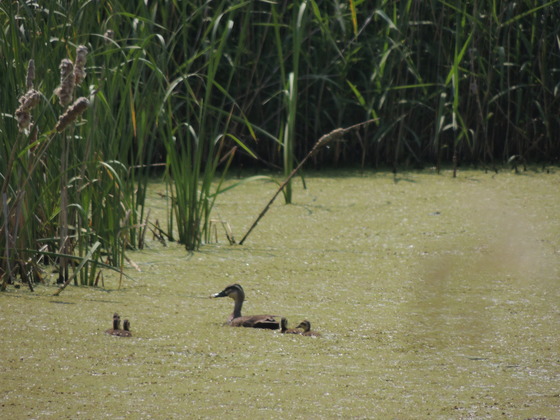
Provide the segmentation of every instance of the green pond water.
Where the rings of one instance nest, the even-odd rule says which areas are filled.
[[[128,254],[141,271],[129,267],[120,289],[117,275],[105,271],[103,288],[69,287],[55,298],[56,284],[38,285],[34,294],[24,287],[0,293],[0,417],[8,419],[77,418],[145,419],[214,418],[265,419],[371,418],[376,419],[560,418],[560,170],[547,174],[528,171],[522,174],[463,171],[454,180],[449,173],[414,172],[397,175],[353,172],[309,174],[306,190],[298,180],[294,184],[294,205],[284,205],[280,196],[242,246],[228,244],[221,226],[217,231],[218,242],[205,245],[200,251],[189,255],[181,246],[149,240],[147,250]],[[209,299],[230,283],[241,283],[247,296],[243,314],[275,313],[287,317],[292,327],[307,318],[322,338],[285,335],[272,331],[222,326],[234,306],[231,299]],[[213,216],[230,224],[238,241],[276,190],[276,184],[259,181],[229,191],[220,197]],[[114,311],[131,320],[132,338],[106,336]],[[164,184],[153,183],[150,193],[151,215],[165,221]]]

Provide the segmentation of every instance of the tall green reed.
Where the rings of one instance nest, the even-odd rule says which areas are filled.
[[[291,70],[285,83],[286,97],[286,123],[283,132],[283,161],[284,177],[289,176],[294,167],[294,150],[296,139],[296,128],[299,92],[298,85],[301,50],[304,37],[307,12],[307,1],[302,1],[298,7],[293,6],[293,22],[291,26],[293,32],[291,35],[292,40],[291,49]],[[292,201],[292,186],[290,180],[284,190],[285,203],[290,204]]]
[[[179,67],[182,75],[169,83],[160,114],[161,120],[159,124],[166,149],[167,162],[165,175],[170,195],[169,216],[169,237],[173,238],[173,229],[177,230],[179,240],[189,251],[198,249],[202,243],[209,241],[211,212],[236,149],[227,140],[245,147],[233,134],[228,133],[228,128],[237,106],[228,93],[234,68],[225,73],[218,74],[223,60],[236,60],[235,56],[226,56],[226,46],[233,30],[236,7],[229,8],[217,6],[212,19],[199,21],[199,17],[204,17],[204,9],[199,9],[173,38],[184,39],[191,30],[203,27],[204,48],[189,57]],[[195,73],[190,72],[199,62],[202,67]],[[171,42],[168,49],[173,50],[179,46]],[[243,39],[243,27],[236,33]]]
[[[15,103],[14,96],[24,85],[21,70],[24,57],[33,58],[37,69],[37,84],[44,96],[36,113],[36,129],[25,136],[15,134],[16,122],[8,112],[3,113],[4,127],[0,132],[8,159],[0,159],[0,171],[2,175],[3,205],[0,247],[3,256],[0,266],[3,287],[19,276],[41,280],[41,272],[36,261],[59,264],[59,281],[65,281],[71,277],[81,284],[94,284],[99,281],[99,267],[123,267],[125,249],[138,245],[138,234],[144,223],[141,219],[148,173],[146,160],[150,158],[155,116],[145,106],[136,114],[135,106],[146,103],[137,95],[142,89],[155,90],[158,74],[154,56],[147,59],[142,43],[129,45],[132,34],[146,40],[153,35],[148,20],[143,21],[144,27],[137,25],[134,16],[94,3],[83,5],[73,2],[66,6],[55,0],[37,5],[18,2],[3,2],[0,15],[5,28],[0,43],[1,52],[13,66],[4,67],[2,74],[7,83],[2,92],[6,103]],[[66,66],[80,67],[80,48],[76,51],[75,44],[82,40],[93,53],[87,61],[88,77],[76,93],[86,94],[92,102],[84,121],[76,126],[67,126],[76,108],[64,108],[75,94],[69,85],[65,90],[62,85],[56,91],[64,107],[60,109],[48,99],[58,81],[52,77],[62,58]],[[87,257],[91,264],[79,264],[78,275],[69,275],[68,268]],[[76,33],[71,30],[79,27],[82,32]],[[62,75],[63,82],[71,79]],[[149,45],[155,52],[158,46]],[[20,174],[25,167],[25,178]]]

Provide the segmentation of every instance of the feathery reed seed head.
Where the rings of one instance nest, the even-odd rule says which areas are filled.
[[[73,63],[67,59],[62,59],[60,66],[60,86],[56,89],[54,93],[58,96],[60,104],[64,106],[68,104],[72,101],[72,97],[74,86]]]
[[[84,97],[80,97],[75,101],[59,119],[55,127],[58,132],[62,132],[65,128],[79,117],[87,108],[89,104],[89,100]]]
[[[21,110],[18,108],[16,111],[16,118],[18,122],[18,127],[20,132],[22,132],[31,125],[31,116],[29,112]]]
[[[30,112],[40,101],[41,95],[37,90],[31,89],[24,95],[19,98],[20,106],[15,112],[16,118],[18,122],[19,131],[21,132],[30,126],[31,122],[31,117]]]
[[[28,65],[26,79],[26,86],[28,90],[31,90],[33,87],[35,76],[35,67],[34,60],[30,58]]]
[[[81,45],[77,47],[75,64],[74,67],[74,81],[75,85],[80,85],[83,80],[85,79],[86,75],[85,67],[88,51],[87,47]]]
[[[29,111],[37,105],[40,101],[41,95],[37,90],[31,89],[24,95],[19,99],[20,104],[21,104],[19,109]]]

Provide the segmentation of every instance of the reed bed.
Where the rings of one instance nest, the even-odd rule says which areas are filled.
[[[75,281],[84,284],[98,284],[100,264],[122,268],[126,249],[141,247],[150,222],[144,203],[148,177],[162,167],[169,186],[168,238],[179,240],[189,250],[197,250],[208,237],[211,212],[223,179],[229,167],[251,165],[282,169],[287,176],[323,134],[371,119],[376,120],[312,156],[314,166],[357,165],[364,167],[398,167],[472,163],[496,169],[509,162],[515,166],[529,162],[556,163],[560,155],[559,132],[560,0],[505,2],[486,0],[456,3],[383,0],[322,2],[314,0],[287,2],[224,0],[219,1],[97,2],[48,0],[40,2],[9,1],[0,2],[1,108],[0,182],[2,186],[0,236],[0,272],[2,288],[19,276],[30,285],[41,278],[38,262],[58,264],[61,283],[71,278],[67,267],[82,267]],[[285,191],[285,202],[291,202],[289,182]]]

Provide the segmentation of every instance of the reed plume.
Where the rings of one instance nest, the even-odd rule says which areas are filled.
[[[20,106],[16,109],[15,113],[18,124],[19,131],[22,132],[30,126],[32,121],[30,112],[40,101],[41,96],[39,92],[33,89],[33,84],[35,77],[35,69],[34,60],[30,58],[28,65],[26,81],[27,92],[22,96],[19,99]]]
[[[74,66],[74,85],[79,86],[86,77],[86,73],[85,69],[86,59],[88,52],[87,47],[81,45],[77,47],[76,53],[76,58]]]
[[[35,76],[35,67],[34,60],[30,58],[28,65],[26,80],[26,86],[28,91],[32,89],[33,89],[33,87]]]
[[[74,88],[74,84],[73,63],[68,59],[62,59],[60,66],[60,78],[61,82],[59,87],[55,89],[54,93],[58,96],[60,104],[63,106],[65,106],[72,102],[72,97]]]
[[[15,113],[18,123],[20,133],[30,126],[31,122],[31,116],[30,112],[40,101],[41,95],[37,90],[31,89],[24,95],[19,98],[20,106]]]
[[[84,97],[80,97],[71,105],[63,115],[61,115],[55,128],[58,132],[62,132],[65,128],[79,117],[87,108],[89,104],[89,100]]]

